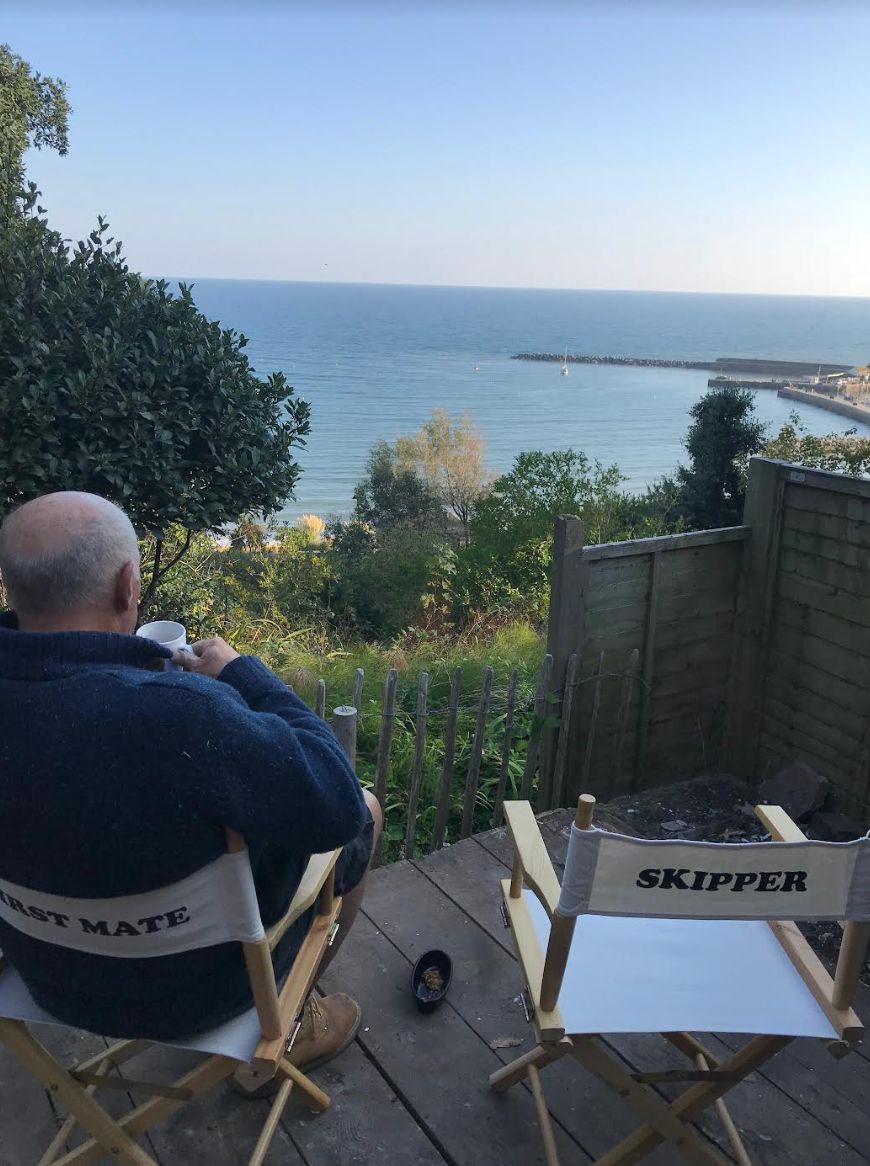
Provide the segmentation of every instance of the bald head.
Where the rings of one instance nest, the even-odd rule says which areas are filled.
[[[100,496],[76,492],[59,492],[34,499],[10,514],[0,528],[0,567],[10,603],[21,619],[41,621],[76,616],[90,626],[112,626],[119,630],[134,630],[135,610],[129,619],[119,612],[119,579],[122,574],[129,579],[138,599],[139,551],[135,531],[123,511]]]

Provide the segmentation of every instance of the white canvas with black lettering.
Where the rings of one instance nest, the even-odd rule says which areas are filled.
[[[116,958],[151,958],[182,953],[227,942],[258,942],[264,935],[247,849],[222,856],[176,883],[140,894],[98,899],[80,899],[27,888],[0,877],[0,917],[13,928],[41,941],[87,953]]]
[[[577,921],[558,1004],[568,1034],[686,1032],[722,1032],[836,1038],[837,1034],[765,921],[617,917],[584,914]],[[523,892],[541,950],[545,952],[551,930],[548,915],[532,891]]]
[[[215,1055],[223,1055],[246,1063],[250,1061],[261,1039],[261,1025],[256,1009],[252,1008],[241,1015],[209,1031],[184,1040],[156,1042],[170,1046]],[[69,1029],[66,1025],[41,1008],[34,1000],[18,973],[8,967],[0,971],[0,1017],[24,1022],[30,1024]],[[111,1038],[116,1034],[95,1034]]]
[[[572,827],[557,914],[564,916],[593,914],[706,919],[870,920],[870,837],[846,843],[819,842],[717,843],[669,840],[649,840]]]

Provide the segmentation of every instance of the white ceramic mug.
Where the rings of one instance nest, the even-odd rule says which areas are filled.
[[[137,635],[152,640],[173,651],[182,650],[189,650],[186,639],[186,629],[182,624],[172,621],[155,621],[138,628]],[[164,663],[164,670],[181,670],[179,666],[166,659]]]

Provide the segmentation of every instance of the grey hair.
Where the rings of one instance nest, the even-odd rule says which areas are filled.
[[[19,528],[25,525],[25,520],[17,518],[31,503],[11,513],[0,527],[0,568],[10,608],[36,615],[103,606],[111,600],[112,590],[119,571],[131,560],[137,579],[139,574],[139,545],[133,525],[123,510],[100,496],[70,492],[65,496],[82,504],[79,520],[64,528],[58,515],[58,532],[39,553],[28,552],[22,546]]]

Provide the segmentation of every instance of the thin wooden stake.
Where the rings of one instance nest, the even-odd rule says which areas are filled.
[[[493,809],[492,826],[496,827],[502,825],[503,813],[503,804],[506,790],[512,747],[513,730],[518,680],[518,673],[515,669],[511,675],[508,688],[507,699],[507,708],[502,749],[500,775]]]
[[[315,710],[318,717],[325,720],[326,683],[324,679],[318,679]]]
[[[638,733],[632,790],[636,791],[643,777],[650,718],[652,688],[655,660],[655,645],[657,622],[657,611],[661,572],[661,551],[656,551],[651,554],[650,583],[648,598],[646,629],[643,650],[638,726]]]
[[[355,672],[352,704],[358,711],[361,707],[361,703],[364,678],[364,671],[360,666]]]
[[[639,656],[639,649],[634,648],[629,655],[623,680],[621,696],[617,719],[617,741],[614,758],[614,766],[610,785],[607,792],[607,797],[611,796],[618,784],[621,768],[631,702],[632,690],[638,668]]]
[[[449,702],[444,741],[444,754],[435,819],[433,827],[431,850],[438,850],[443,846],[449,812],[455,753],[458,709],[462,680],[462,668],[456,668],[453,674]]]
[[[382,810],[385,812],[387,784],[394,727],[397,672],[396,668],[391,668],[384,683],[382,713],[377,756],[374,791]]]
[[[572,713],[575,694],[575,676],[578,659],[577,654],[572,654],[567,660],[555,761],[549,793],[549,804],[538,808],[555,808],[562,805],[566,796],[567,774],[567,762]]]
[[[547,699],[553,662],[553,656],[547,653],[542,662],[536,692],[534,708],[534,725],[530,737],[519,798],[527,801],[530,797],[537,768],[543,730],[542,725],[547,713]]]
[[[357,729],[358,723],[358,711],[355,707],[347,705],[337,706],[333,711],[333,717],[332,726],[337,738],[354,769],[356,764]]]
[[[601,687],[601,679],[604,667],[605,652],[603,649],[599,655],[595,675],[592,705],[589,722],[583,766],[581,784],[584,791],[589,789],[589,778],[598,718],[600,709]]]
[[[415,727],[415,751],[407,811],[407,821],[404,848],[405,859],[412,858],[415,838],[417,811],[422,780],[427,726],[427,705],[429,677],[427,672],[423,672],[419,678]]]
[[[474,811],[478,789],[483,748],[493,675],[492,667],[488,666],[484,669],[481,693],[466,783],[461,833],[461,838],[469,837],[472,831]]]

